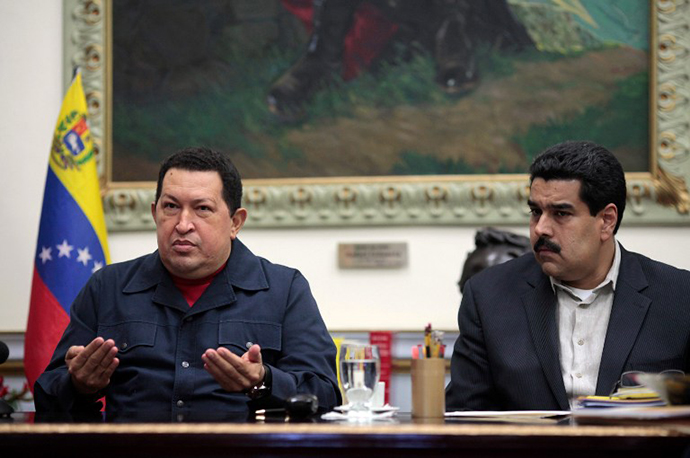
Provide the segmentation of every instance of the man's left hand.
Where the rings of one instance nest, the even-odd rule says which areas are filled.
[[[240,392],[248,390],[258,385],[263,381],[265,374],[265,369],[262,363],[262,359],[259,345],[254,344],[240,357],[223,347],[215,349],[207,349],[202,356],[204,367],[221,386],[225,390],[229,392]]]

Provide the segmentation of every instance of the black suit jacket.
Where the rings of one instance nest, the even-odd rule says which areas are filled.
[[[519,258],[486,270],[474,276],[466,283],[458,316],[460,335],[455,344],[451,365],[451,381],[446,390],[447,410],[570,410],[560,368],[558,330],[556,320],[556,297],[549,280],[531,253]],[[621,264],[597,382],[596,395],[608,395],[623,372],[633,370],[656,372],[668,369],[679,369],[688,372],[690,356],[690,273],[624,250],[621,246]]]

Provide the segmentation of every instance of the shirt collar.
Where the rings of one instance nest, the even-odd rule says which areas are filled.
[[[614,257],[612,265],[603,281],[591,291],[595,294],[610,283],[613,291],[615,291],[620,268],[621,256],[621,250],[618,243],[614,238],[614,244],[615,248]],[[570,294],[576,296],[571,288],[564,284],[560,281],[550,276],[549,278],[553,292],[556,292],[557,287],[566,291]]]

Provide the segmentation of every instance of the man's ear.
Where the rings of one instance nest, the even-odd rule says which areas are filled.
[[[602,240],[606,240],[613,236],[614,231],[618,220],[618,213],[616,205],[610,202],[600,213],[602,218],[603,223],[601,228],[602,234]]]
[[[155,224],[156,222],[156,204],[154,201],[151,205],[151,211],[152,217],[154,221]]]
[[[247,218],[248,213],[246,209],[239,207],[231,217],[232,223],[231,232],[230,236],[233,241],[237,236],[240,230],[243,226]]]

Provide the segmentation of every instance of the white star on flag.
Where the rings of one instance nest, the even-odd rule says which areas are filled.
[[[78,262],[82,262],[85,267],[92,258],[91,254],[89,252],[88,246],[83,249],[77,249],[78,253],[77,263]]]
[[[58,258],[65,256],[68,258],[72,257],[71,256],[71,252],[74,248],[74,246],[69,245],[67,241],[63,240],[62,244],[58,245],[56,245],[56,247],[59,251]]]
[[[48,260],[52,260],[52,256],[51,254],[52,248],[50,247],[42,247],[41,253],[39,254],[39,258],[40,258],[43,264],[45,264]]]
[[[92,273],[94,273],[99,270],[103,267],[103,263],[98,261],[94,261],[94,266],[92,269]]]

